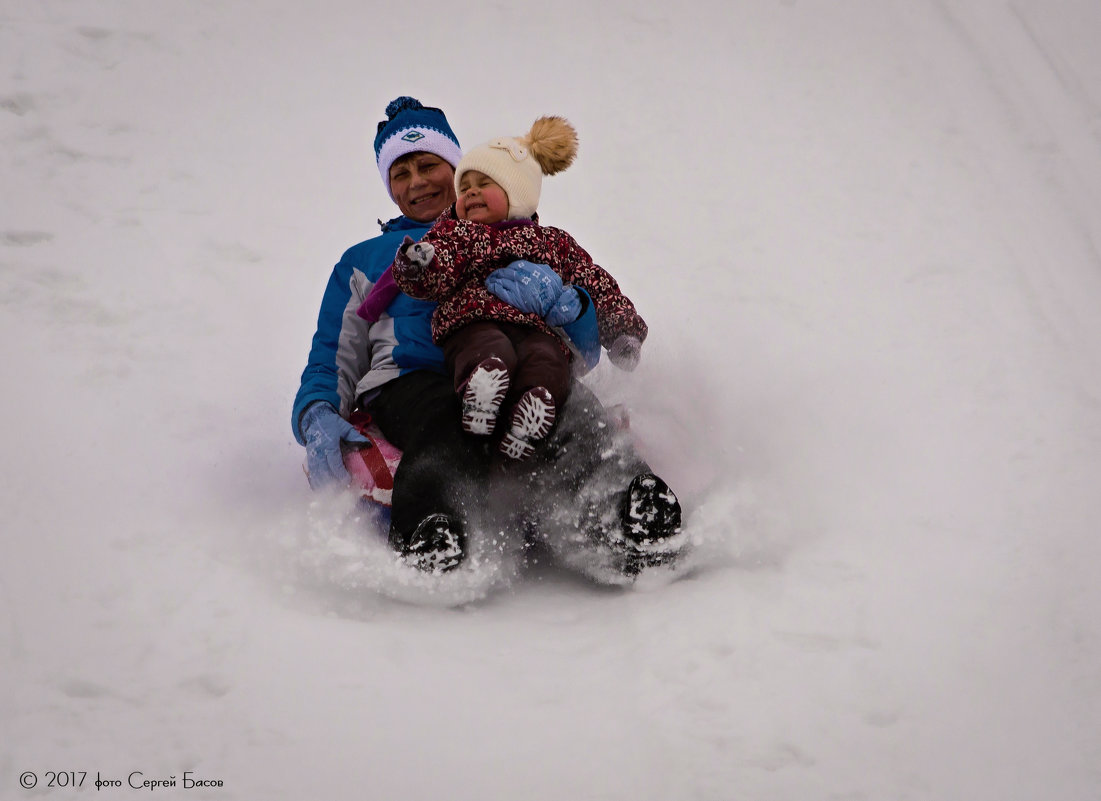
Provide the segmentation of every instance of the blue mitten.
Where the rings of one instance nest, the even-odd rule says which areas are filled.
[[[367,443],[366,439],[327,402],[319,401],[308,406],[301,418],[301,431],[306,444],[308,477],[311,488],[318,489],[334,485],[349,485],[351,480],[343,462],[343,457],[340,446],[341,441]]]
[[[564,290],[561,278],[549,266],[518,260],[494,271],[486,278],[486,286],[495,295],[510,305],[522,311],[545,317]]]
[[[555,326],[562,326],[577,320],[582,310],[582,300],[576,289],[571,286],[567,286],[554,302],[544,318],[548,325]]]

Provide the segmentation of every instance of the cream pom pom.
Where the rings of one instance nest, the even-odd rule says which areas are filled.
[[[528,134],[520,139],[520,143],[528,147],[539,164],[544,175],[553,175],[564,170],[571,165],[576,156],[578,147],[578,139],[576,131],[566,119],[556,116],[544,116],[535,121]]]

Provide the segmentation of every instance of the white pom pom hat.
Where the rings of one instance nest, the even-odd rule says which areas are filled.
[[[498,137],[471,149],[462,158],[455,170],[455,185],[457,194],[464,173],[472,170],[482,172],[502,187],[508,197],[509,203],[508,219],[528,219],[536,213],[540,196],[542,176],[555,174],[567,168],[577,155],[577,135],[572,125],[562,117],[540,117],[526,135],[521,137]]]

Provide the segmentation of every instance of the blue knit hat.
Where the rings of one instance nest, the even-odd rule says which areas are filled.
[[[390,102],[386,109],[387,120],[380,121],[374,143],[377,164],[384,184],[393,201],[393,196],[390,190],[389,171],[392,164],[401,157],[414,152],[428,152],[440,157],[454,168],[462,157],[461,147],[441,109],[423,106],[416,98],[401,96]]]

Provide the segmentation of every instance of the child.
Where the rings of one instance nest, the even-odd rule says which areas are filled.
[[[571,124],[558,116],[538,119],[525,137],[500,137],[466,152],[455,171],[456,205],[441,216],[419,244],[406,237],[394,260],[393,275],[399,288],[412,297],[435,300],[439,303],[432,320],[433,340],[440,345],[463,405],[463,428],[471,434],[491,434],[506,398],[513,407],[499,449],[513,459],[526,459],[549,432],[569,390],[571,350],[551,327],[574,321],[591,301],[596,311],[601,343],[630,362],[645,338],[647,326],[611,275],[593,263],[591,258],[566,231],[539,225],[536,211],[543,175],[552,175],[570,166],[577,152],[577,135]],[[493,271],[517,259],[549,265],[568,285],[542,315],[520,311],[488,291],[485,280]]]

